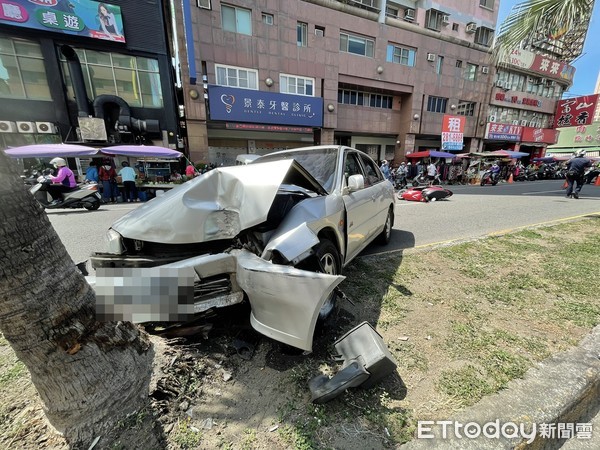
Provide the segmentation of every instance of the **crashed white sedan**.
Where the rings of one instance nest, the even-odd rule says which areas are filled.
[[[157,321],[155,315],[136,312],[135,305],[155,305],[163,318],[174,309],[164,306],[172,297],[188,308],[187,313],[196,313],[241,302],[247,297],[251,307],[251,324],[259,332],[283,343],[306,350],[311,350],[314,330],[317,320],[327,316],[334,307],[336,286],[343,280],[342,269],[377,237],[381,244],[389,243],[394,219],[395,197],[391,183],[384,178],[373,160],[367,155],[355,149],[342,146],[315,146],[279,152],[264,156],[251,164],[214,169],[154,199],[116,221],[108,232],[108,247],[105,253],[94,253],[91,264],[97,269],[96,276],[89,279],[103,305],[121,305],[112,309],[121,313],[132,312],[129,319],[138,322]]]

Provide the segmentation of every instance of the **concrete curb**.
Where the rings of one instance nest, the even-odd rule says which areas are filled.
[[[434,438],[417,438],[401,447],[404,450],[432,448],[489,449],[558,449],[566,442],[566,438],[560,439],[556,430],[554,439],[540,437],[540,424],[575,423],[589,422],[600,410],[600,326],[597,326],[577,347],[543,361],[528,371],[524,378],[510,382],[508,388],[498,393],[483,399],[477,404],[460,412],[453,418],[442,417],[438,420],[459,422],[464,425],[473,422],[481,426],[499,421],[499,427],[510,422],[524,426],[528,437],[535,426],[538,434],[532,440],[521,436],[508,438],[499,433],[498,437],[485,437],[482,432],[478,438],[466,438],[463,429],[459,430],[460,438],[456,436],[454,423],[447,426],[447,438],[442,438],[443,426],[439,424],[429,424],[430,429],[424,432]],[[600,435],[600,430],[594,430],[594,437]],[[495,434],[492,427],[487,434]]]

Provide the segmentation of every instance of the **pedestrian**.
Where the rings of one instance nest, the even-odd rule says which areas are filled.
[[[53,200],[49,205],[52,206],[59,204],[64,200],[63,193],[73,191],[77,186],[74,174],[67,166],[66,161],[62,158],[53,158],[50,162],[58,171],[56,176],[49,175],[53,183],[46,187],[48,192],[52,196]]]
[[[99,170],[99,181],[101,182],[103,191],[103,199],[105,203],[111,202],[115,204],[115,193],[113,187],[114,184],[116,184],[116,174],[115,170],[112,166],[110,160],[106,159],[103,163]]]
[[[568,184],[567,186],[566,197],[578,199],[584,183],[584,174],[586,169],[592,165],[591,160],[585,157],[586,151],[582,149],[575,151],[574,157],[567,162],[567,170],[566,177]],[[575,182],[576,184],[575,190],[574,188]]]
[[[380,169],[385,179],[390,180],[391,176],[390,170],[389,167],[388,162],[387,160],[383,160],[381,164]]]
[[[431,160],[430,159],[430,163],[427,167],[427,175],[429,183],[429,184],[433,184],[434,181],[437,175],[438,171],[436,164]]]
[[[185,170],[185,174],[188,179],[190,179],[196,176],[197,175],[197,171],[195,167],[192,162],[189,162],[189,163]]]
[[[96,163],[92,160],[90,163],[88,168],[87,168],[84,182],[93,182],[98,183],[98,170],[96,166]]]
[[[135,202],[137,198],[136,180],[137,176],[134,169],[130,167],[128,161],[124,161],[121,163],[122,167],[118,174],[122,180],[124,190],[123,197],[123,202]]]

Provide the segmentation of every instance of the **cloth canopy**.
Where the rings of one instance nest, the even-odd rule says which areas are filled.
[[[7,155],[16,158],[21,158],[72,157],[103,156],[101,155],[114,156],[119,155],[123,156],[177,158],[184,156],[181,152],[164,147],[153,146],[120,145],[99,149],[83,145],[69,144],[37,144],[11,148],[4,150]]]
[[[489,153],[489,156],[495,156],[504,157],[515,158],[517,159],[522,157],[529,156],[529,153],[512,151],[508,150],[498,150]],[[486,156],[488,155],[487,153]]]
[[[456,157],[456,155],[451,153],[438,151],[428,150],[424,150],[426,151],[421,151],[409,154],[406,155],[407,158],[425,158],[429,157],[440,158],[452,158]]]

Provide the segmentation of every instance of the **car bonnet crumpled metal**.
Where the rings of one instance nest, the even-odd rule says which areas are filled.
[[[282,160],[248,165],[216,168],[177,187],[124,216],[113,224],[112,228],[126,238],[162,243],[179,244],[234,238],[240,231],[265,221],[279,187],[290,173],[297,181],[299,165],[292,160]]]

